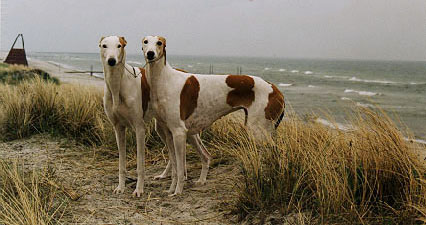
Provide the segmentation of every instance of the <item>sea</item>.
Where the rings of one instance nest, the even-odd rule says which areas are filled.
[[[400,128],[405,131],[409,130],[420,143],[426,141],[426,61],[381,61],[359,60],[321,59],[257,58],[253,57],[187,56],[180,56],[168,55],[167,60],[173,67],[183,69],[191,73],[206,74],[245,74],[258,76],[275,84],[284,94],[287,106],[303,117],[310,117],[314,115],[324,119],[333,120],[344,125],[352,107],[366,107],[374,109],[382,109],[395,120]],[[102,67],[98,53],[43,53],[31,52],[27,54],[28,58],[45,61],[55,65],[59,68],[66,71],[87,71],[92,70],[96,72],[102,71]],[[143,67],[145,63],[142,54],[127,54],[127,63],[139,67]],[[103,77],[103,73],[94,73],[95,76]]]

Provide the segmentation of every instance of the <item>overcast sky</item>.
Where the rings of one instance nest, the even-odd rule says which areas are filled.
[[[386,59],[407,60],[426,60],[426,0],[208,0],[131,0],[127,1],[109,0],[88,0],[84,1],[60,0],[1,0],[2,5],[1,26],[1,50],[8,50],[18,32],[23,33],[27,51],[62,52],[98,52],[98,42],[101,36],[114,35],[123,35],[128,41],[127,51],[131,53],[140,53],[141,38],[146,35],[161,35],[167,38],[168,53],[176,55],[263,56],[269,57],[318,58]]]

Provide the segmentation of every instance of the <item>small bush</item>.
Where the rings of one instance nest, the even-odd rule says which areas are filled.
[[[38,77],[42,79],[43,80],[52,82],[56,84],[59,84],[59,80],[55,77],[51,77],[48,73],[42,70],[27,67],[18,65],[13,65],[1,64],[0,69],[0,83],[13,84],[17,84],[21,82],[22,81],[32,79],[36,77]]]

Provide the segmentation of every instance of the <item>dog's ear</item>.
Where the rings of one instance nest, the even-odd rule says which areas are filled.
[[[101,47],[101,44],[102,40],[106,37],[102,36],[99,42],[99,47]]]
[[[163,43],[163,47],[165,50],[166,44],[166,39],[164,37],[160,36],[157,38]]]
[[[124,37],[119,37],[119,40],[121,44],[123,47],[124,48],[126,46],[127,42]]]

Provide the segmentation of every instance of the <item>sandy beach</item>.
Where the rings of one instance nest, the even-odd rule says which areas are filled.
[[[85,85],[89,85],[103,87],[104,85],[104,81],[102,78],[94,77],[96,76],[91,76],[85,73],[66,73],[73,70],[66,69],[59,67],[58,66],[51,63],[33,59],[29,60],[28,59],[29,66],[32,67],[41,69],[47,72],[53,76],[58,78],[62,83],[75,83]]]

